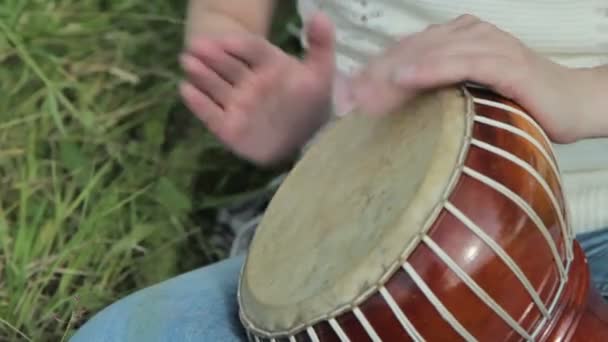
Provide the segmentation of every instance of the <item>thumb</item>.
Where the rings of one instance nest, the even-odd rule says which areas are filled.
[[[325,14],[319,12],[312,16],[306,28],[306,35],[309,46],[304,62],[311,67],[316,69],[320,69],[325,71],[329,71],[333,69],[335,64],[335,56],[334,54],[335,46],[334,27],[330,20]]]

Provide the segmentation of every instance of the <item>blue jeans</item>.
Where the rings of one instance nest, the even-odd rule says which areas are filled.
[[[238,319],[236,292],[240,268],[244,259],[241,255],[185,274],[137,292],[113,304],[96,315],[79,330],[71,340],[73,342],[137,342],[141,341],[152,342],[212,341],[217,342],[246,341],[243,330]],[[577,238],[587,255],[594,283],[604,296],[608,296],[608,229],[582,235]]]

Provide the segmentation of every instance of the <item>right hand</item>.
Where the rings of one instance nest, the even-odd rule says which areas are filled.
[[[312,18],[307,30],[309,48],[307,56],[301,61],[285,53],[262,37],[247,33],[242,33],[195,39],[180,59],[188,79],[180,85],[181,96],[190,110],[205,123],[209,130],[214,134],[236,154],[259,165],[270,164],[288,156],[306,143],[327,120],[332,107],[332,88],[335,71],[334,48],[334,32],[330,21],[320,13]]]

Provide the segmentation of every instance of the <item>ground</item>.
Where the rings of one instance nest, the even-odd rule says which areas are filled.
[[[222,147],[184,107],[177,95],[177,85],[181,76],[176,59],[181,48],[185,1],[143,0],[2,0],[0,9],[0,341],[58,341],[67,339],[74,330],[93,314],[110,303],[140,288],[225,257],[232,238],[231,234],[216,224],[216,210],[261,190],[280,170],[260,170],[236,158]],[[290,1],[283,4],[275,23],[272,40],[291,53],[299,53],[298,40],[288,34],[286,25],[294,19]]]

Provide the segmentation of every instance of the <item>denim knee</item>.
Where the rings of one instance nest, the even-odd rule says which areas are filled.
[[[239,322],[236,295],[240,270],[244,257],[238,256],[179,276],[156,285],[139,291],[111,305],[97,314],[76,333],[70,341],[75,342],[93,342],[110,341],[114,342],[131,341],[161,342],[168,341],[244,341],[244,331]]]
[[[591,273],[591,277],[595,285],[599,291],[604,297],[608,297],[608,228],[579,235],[577,238],[586,255]]]

